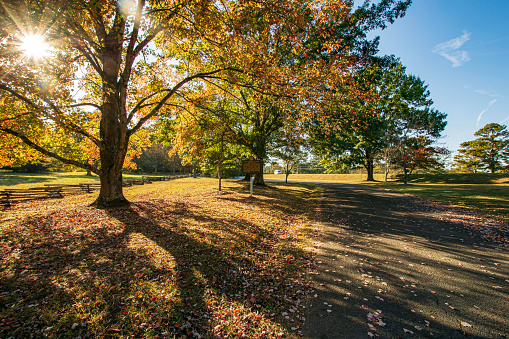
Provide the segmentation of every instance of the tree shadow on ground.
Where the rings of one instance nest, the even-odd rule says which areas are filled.
[[[450,215],[423,200],[375,189],[353,186],[349,188],[336,187],[326,191],[322,207],[323,233],[321,237],[321,251],[324,265],[314,280],[319,286],[319,302],[314,305],[322,317],[311,316],[307,324],[308,334],[321,327],[334,326],[327,321],[338,320],[325,312],[327,307],[322,306],[322,299],[332,305],[333,314],[338,314],[355,325],[358,332],[377,334],[384,338],[403,337],[428,337],[453,338],[466,336],[486,338],[509,335],[507,317],[509,306],[505,301],[509,295],[509,253],[495,244],[486,241],[474,226],[481,221],[472,219],[471,215],[455,212]],[[329,331],[329,338],[341,337],[337,332]],[[380,318],[382,326],[377,323]]]
[[[286,215],[301,215],[308,209],[304,207],[311,202],[320,198],[320,191],[316,190],[316,186],[307,184],[283,183],[271,183],[254,190],[253,197],[237,195],[224,194],[219,196],[220,199],[233,202],[252,202],[264,209],[272,211],[276,211]],[[249,192],[249,184],[246,184],[228,188],[232,192],[241,193],[245,193]],[[284,196],[289,197],[285,200],[281,200],[279,196]],[[314,210],[310,213],[315,213]],[[308,217],[312,217],[310,214]]]
[[[299,300],[306,292],[306,286],[296,280],[295,273],[300,265],[297,259],[308,254],[290,244],[275,227],[250,222],[248,214],[244,218],[233,215],[217,214],[187,202],[175,200],[152,200],[134,203],[128,208],[101,210],[80,208],[69,213],[59,211],[25,220],[18,227],[4,231],[0,240],[7,247],[0,277],[2,285],[0,293],[0,332],[2,336],[27,337],[33,336],[64,337],[119,337],[134,336],[219,337],[250,336],[253,330],[284,334],[288,330],[279,324],[281,309],[298,308]],[[295,325],[300,321],[294,316]]]

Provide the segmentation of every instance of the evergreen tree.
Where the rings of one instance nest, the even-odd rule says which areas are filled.
[[[495,123],[489,123],[473,134],[479,137],[474,140],[465,142],[460,145],[459,153],[455,158],[456,164],[461,168],[474,168],[474,171],[478,168],[489,170],[492,174],[509,166],[509,132],[507,126]]]

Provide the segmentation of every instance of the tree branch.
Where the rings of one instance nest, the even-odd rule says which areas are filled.
[[[24,135],[13,130],[6,128],[0,128],[0,131],[9,134],[18,138],[22,140],[25,144],[39,152],[45,155],[56,159],[64,163],[69,165],[73,165],[90,171],[98,175],[102,174],[100,170],[94,167],[89,164],[85,164],[74,160],[65,158],[38,145]]]
[[[15,120],[20,117],[28,115],[33,112],[27,111],[29,112],[27,112],[20,114],[17,115],[13,117],[8,118],[0,119],[0,123],[9,121],[14,120]]]
[[[79,126],[69,121],[65,121],[68,119],[61,119],[65,116],[56,105],[48,100],[44,100],[56,114],[54,115],[50,116],[53,121],[63,127],[80,134],[88,138],[89,139],[100,148],[103,148],[103,145],[101,141],[90,134]],[[47,109],[42,109],[31,100],[23,95],[14,90],[7,86],[0,84],[0,90],[4,90],[8,92],[12,95],[26,103],[31,106],[37,111],[41,112]]]
[[[181,81],[171,89],[167,95],[151,110],[152,111],[139,120],[137,124],[132,128],[129,131],[130,134],[134,133],[142,127],[144,123],[157,114],[160,109],[165,103],[168,99],[172,97],[182,86],[191,81],[195,79],[201,78],[202,79],[214,77],[214,73],[215,74],[228,70],[236,70],[228,67],[226,68],[218,69],[210,72],[198,73],[192,76],[186,78]]]
[[[75,107],[86,106],[90,106],[94,107],[98,109],[101,109],[101,106],[93,103],[78,103],[80,104],[75,104],[68,106],[72,108]]]
[[[23,101],[37,110],[39,110],[39,106],[34,103],[33,101],[21,94],[7,86],[0,84],[0,89],[10,93],[10,94]]]

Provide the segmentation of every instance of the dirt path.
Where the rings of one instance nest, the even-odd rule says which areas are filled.
[[[308,300],[306,322],[303,329],[304,338],[316,339],[331,338],[416,338],[423,337],[446,338],[490,338],[509,337],[509,250],[494,243],[485,241],[480,233],[464,228],[470,216],[447,216],[423,200],[359,185],[335,184],[325,184],[325,191],[321,209],[321,228],[316,244],[318,267],[313,272],[316,294]]]

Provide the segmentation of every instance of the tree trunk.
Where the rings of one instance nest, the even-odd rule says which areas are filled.
[[[403,161],[404,177],[404,185],[407,185],[408,183],[408,176],[407,165],[407,161]]]
[[[265,186],[264,180],[263,177],[263,172],[259,174],[255,174],[255,176],[253,184],[259,186]]]
[[[122,172],[116,174],[113,170],[108,173],[102,174],[100,177],[101,185],[100,192],[98,197],[92,205],[99,208],[115,207],[124,206],[129,206],[129,201],[123,196],[122,177]]]
[[[102,115],[100,123],[100,137],[103,143],[103,147],[100,150],[101,167],[100,174],[101,187],[99,196],[92,205],[99,208],[125,206],[130,204],[123,195],[122,180],[122,169],[128,147],[129,137],[127,129],[127,123],[122,123],[122,116],[124,116],[125,106],[122,104],[123,100],[117,96],[114,89],[115,87],[116,78],[112,75],[109,83],[102,84],[105,87],[103,91],[104,95],[102,109]]]
[[[285,183],[288,183],[289,169],[289,165],[287,162],[286,166],[285,181]]]
[[[86,176],[92,176],[92,172],[89,170],[87,170]]]
[[[373,159],[372,155],[370,151],[366,151],[365,154],[365,167],[367,171],[367,181],[374,181],[374,168]]]
[[[264,180],[263,177],[263,173],[264,163],[262,158],[259,158],[259,159],[261,162],[261,168],[262,170],[260,174],[255,174],[255,175],[254,179],[253,184],[259,186],[265,186]]]

